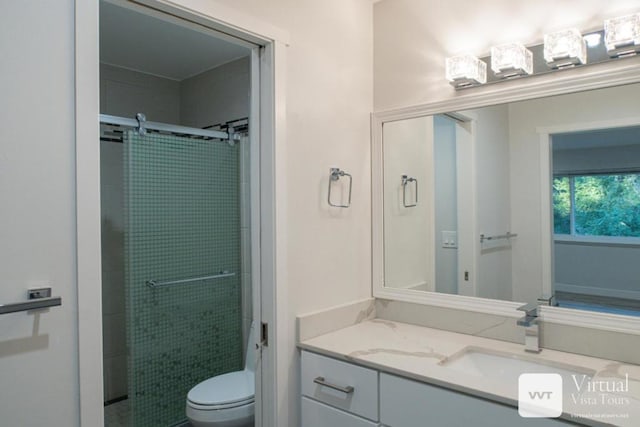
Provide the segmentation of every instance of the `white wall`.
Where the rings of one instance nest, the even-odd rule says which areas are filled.
[[[585,172],[610,172],[613,170],[636,170],[640,169],[640,144],[608,147],[577,149],[562,149],[556,150],[555,139],[554,140],[553,163],[554,173],[567,173],[572,172],[576,173]]]
[[[565,126],[618,119],[640,118],[640,84],[631,85],[513,103],[509,105],[510,132],[511,198],[511,220],[513,231],[518,233],[513,249],[513,300],[533,302],[541,294],[542,272],[541,245],[541,235],[551,231],[542,229],[541,220],[543,213],[540,209],[541,192],[550,190],[540,188],[540,139],[537,129],[554,126]]]
[[[181,124],[187,126],[200,128],[213,125],[222,124],[229,121],[245,118],[249,116],[250,74],[250,60],[246,57],[220,66],[180,82],[180,102]]]
[[[462,53],[470,53],[481,57],[488,54],[492,45],[516,41],[526,44],[539,44],[545,32],[574,27],[584,30],[602,28],[604,19],[638,11],[638,0],[557,0],[523,1],[501,0],[483,1],[453,0],[438,2],[427,2],[423,0],[382,0],[374,5],[375,85],[375,111],[448,99],[470,93],[466,91],[456,92],[445,79],[445,58]],[[511,86],[525,86],[525,81],[514,82],[472,89],[474,94],[490,93]],[[537,78],[536,82],[556,80],[565,76],[551,75]],[[589,66],[579,70],[572,70],[572,76],[589,73]]]
[[[268,2],[257,0],[217,0],[222,4],[286,30],[290,35],[290,44],[287,49],[287,118],[287,147],[280,147],[286,151],[287,206],[279,206],[288,220],[288,263],[287,282],[293,314],[316,310],[370,296],[370,139],[369,120],[372,104],[372,5],[367,0],[296,1],[276,0]],[[352,209],[329,208],[325,199],[330,166],[338,166],[354,175],[354,189]]]
[[[281,199],[278,203],[278,214],[286,218],[286,248],[279,248],[278,257],[286,253],[286,271],[279,277],[278,288],[287,292],[289,307],[279,307],[289,318],[289,348],[280,348],[280,355],[288,360],[288,371],[278,373],[279,377],[288,379],[288,394],[280,404],[281,410],[289,412],[288,426],[298,426],[298,361],[295,346],[295,315],[369,297],[371,292],[370,114],[373,103],[373,80],[372,4],[366,0],[305,0],[293,2],[289,0],[219,0],[226,6],[257,17],[289,32],[290,44],[287,50],[286,82],[287,136],[286,147],[279,147],[287,160],[286,164],[278,166],[286,176],[286,205]],[[329,208],[326,201],[329,168],[336,165],[354,176],[352,207],[348,209]],[[215,3],[210,10],[215,14]]]
[[[435,290],[434,258],[435,254],[434,223],[434,117],[421,117],[419,118],[386,123],[383,128],[384,198],[384,287],[399,288],[406,288],[429,291]],[[417,205],[413,207],[404,207],[404,201],[409,205],[416,203],[415,181],[406,184],[406,196],[402,184],[402,174],[418,180],[418,198]]]
[[[640,273],[640,247],[605,244],[581,244],[557,241],[554,245],[555,271],[555,289],[561,291],[612,297],[640,299],[640,292],[638,288]]]
[[[180,82],[107,64],[100,64],[100,113],[132,118],[139,112],[144,113],[149,121],[169,123],[180,123]]]
[[[488,235],[501,235],[509,231],[516,232],[510,228],[510,186],[509,139],[508,134],[509,124],[507,107],[503,105],[489,107],[473,110],[472,114],[477,120],[475,140],[476,172],[477,233]],[[476,295],[480,297],[508,300],[512,298],[511,256],[512,252],[510,242],[505,239],[495,241],[488,241],[480,245],[477,261],[477,276]]]
[[[434,136],[433,153],[435,216],[435,289],[439,292],[454,294],[458,294],[458,277],[457,248],[443,247],[443,240],[442,231],[458,232],[457,201],[456,133],[456,125],[454,121],[443,116],[437,116],[433,118],[434,124]]]
[[[30,0],[17,2],[3,2],[0,18],[0,50],[2,57],[0,64],[0,108],[0,193],[3,199],[0,214],[0,302],[7,303],[26,300],[26,289],[47,284],[53,287],[53,293],[62,297],[62,305],[37,314],[25,312],[0,316],[0,376],[2,380],[0,411],[1,425],[33,427],[45,425],[73,427],[79,425],[79,406],[76,280],[74,100],[74,3],[70,0],[51,2]]]

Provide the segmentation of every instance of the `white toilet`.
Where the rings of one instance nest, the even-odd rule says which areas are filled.
[[[229,373],[210,378],[200,383],[191,389],[187,395],[186,414],[193,427],[254,427],[255,366],[255,328],[253,322],[250,329],[244,370]]]

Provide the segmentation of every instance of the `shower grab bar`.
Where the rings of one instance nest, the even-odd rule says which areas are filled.
[[[483,234],[480,235],[480,243],[482,243],[485,241],[495,240],[506,239],[508,240],[514,237],[516,237],[519,235],[516,233],[506,232],[506,234],[501,235],[487,236]]]
[[[150,280],[145,283],[152,289],[168,286],[179,284],[206,280],[211,279],[216,279],[235,276],[236,273],[224,270],[219,272],[218,274],[206,276],[168,281],[164,281]]]
[[[403,198],[403,206],[406,208],[416,207],[418,203],[418,181],[416,178],[410,177],[407,175],[402,175]],[[407,205],[406,200],[406,193],[408,184],[412,182],[416,183],[415,184],[415,203]]]
[[[353,180],[350,174],[343,171],[338,168],[330,168],[330,177],[328,187],[328,204],[333,207],[345,208],[349,208],[351,204],[352,186],[352,182]],[[338,181],[342,176],[346,176],[349,178],[348,193],[348,201],[346,205],[340,204],[336,204],[332,203],[331,198],[332,182]]]
[[[36,289],[28,289],[28,301],[5,304],[0,304],[0,314],[4,314],[40,309],[62,305],[62,301],[61,297],[51,297],[51,288],[40,288]]]

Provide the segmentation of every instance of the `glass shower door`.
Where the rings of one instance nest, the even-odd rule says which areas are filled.
[[[172,426],[185,420],[185,405],[187,392],[199,382],[216,375],[242,368],[242,320],[240,274],[241,267],[239,146],[220,141],[158,134],[140,135],[134,130],[126,132],[124,137],[125,213],[125,279],[130,417],[131,425],[137,427]]]

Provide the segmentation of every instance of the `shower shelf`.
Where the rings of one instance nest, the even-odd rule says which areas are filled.
[[[229,272],[225,270],[226,271],[220,271],[218,274],[206,276],[168,281],[162,281],[150,280],[145,283],[150,287],[154,289],[162,287],[170,286],[179,284],[188,283],[206,280],[211,279],[216,279],[230,277],[237,275],[233,272]]]

